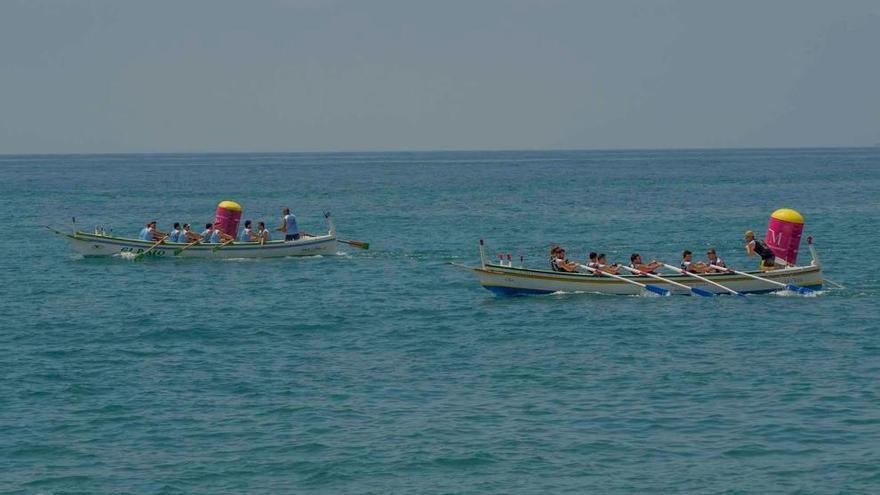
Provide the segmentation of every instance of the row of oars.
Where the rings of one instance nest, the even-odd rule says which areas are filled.
[[[715,297],[715,293],[704,289],[689,286],[652,273],[621,265],[622,268],[634,274],[646,276],[689,291],[693,294],[705,297]],[[813,290],[805,287],[779,282],[744,272],[714,265],[708,265],[712,268],[723,272],[736,274],[765,282],[805,295],[813,292]],[[669,289],[650,284],[640,282],[614,274],[602,271],[585,265],[579,264],[578,266],[592,273],[596,273],[638,286],[650,292],[665,296],[670,293]],[[663,263],[664,268],[678,272],[719,288],[728,293],[745,298],[744,294],[705,277],[671,265]]]

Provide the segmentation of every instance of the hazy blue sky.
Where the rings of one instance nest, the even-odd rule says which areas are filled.
[[[315,1],[123,1],[0,0],[0,153],[462,149],[748,147],[875,145],[880,139],[880,0],[822,1],[480,1]]]

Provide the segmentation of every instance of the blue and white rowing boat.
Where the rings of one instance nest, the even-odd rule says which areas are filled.
[[[614,277],[589,273],[571,273],[514,266],[510,263],[490,263],[483,258],[479,267],[465,267],[473,273],[483,287],[499,296],[510,296],[536,294],[548,294],[560,292],[575,293],[591,293],[617,295],[636,295],[644,293],[645,285],[667,290],[669,294],[692,294],[695,287],[697,291],[718,294],[737,292],[741,294],[766,293],[780,290],[782,285],[805,288],[805,292],[822,288],[823,284],[822,268],[814,248],[810,243],[811,263],[806,266],[789,266],[771,271],[753,271],[734,273],[699,274],[705,281],[680,273],[660,274],[665,281],[631,274]]]

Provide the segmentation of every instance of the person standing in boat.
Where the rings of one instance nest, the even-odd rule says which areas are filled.
[[[244,242],[255,242],[260,240],[259,235],[255,234],[252,228],[252,220],[245,220],[244,227],[239,234],[238,240]]]
[[[762,271],[774,270],[775,266],[775,253],[763,242],[755,238],[753,231],[749,230],[745,232],[746,250],[747,255],[751,257],[758,255],[761,259],[759,267]]]
[[[283,232],[285,235],[285,241],[291,241],[300,239],[300,235],[295,216],[291,213],[289,208],[284,208],[282,212],[282,225],[276,230]]]
[[[714,247],[710,247],[707,251],[707,256],[708,260],[706,273],[722,273],[726,270],[721,270],[714,268],[708,265],[712,265],[724,268],[726,265],[724,261],[718,256]]]

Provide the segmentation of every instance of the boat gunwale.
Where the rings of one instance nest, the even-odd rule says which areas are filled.
[[[487,263],[485,267],[471,267],[474,272],[498,276],[513,276],[521,278],[550,280],[580,283],[620,284],[627,283],[614,278],[598,276],[589,273],[573,272],[560,272],[544,269],[537,269],[496,265]],[[788,267],[766,272],[758,270],[743,272],[752,275],[761,276],[770,280],[790,276],[807,274],[815,271],[821,273],[822,267],[817,264],[804,266]],[[717,272],[709,274],[699,274],[704,277],[728,282],[754,279],[734,273]],[[658,274],[663,277],[676,282],[697,284],[701,283],[698,279],[683,274]],[[619,275],[627,280],[644,281],[649,280],[653,285],[665,285],[664,281],[649,278],[649,277],[630,274],[631,275]]]
[[[336,236],[332,234],[321,235],[293,241],[277,240],[270,240],[263,244],[251,241],[236,241],[225,246],[223,251],[288,248],[306,246],[336,241]],[[96,242],[119,246],[152,246],[156,242],[138,239],[92,234],[78,231],[72,234],[62,234],[71,240],[85,242]],[[177,249],[188,245],[190,243],[167,242],[156,246],[157,250]],[[195,251],[213,250],[222,243],[202,243],[188,248]]]

